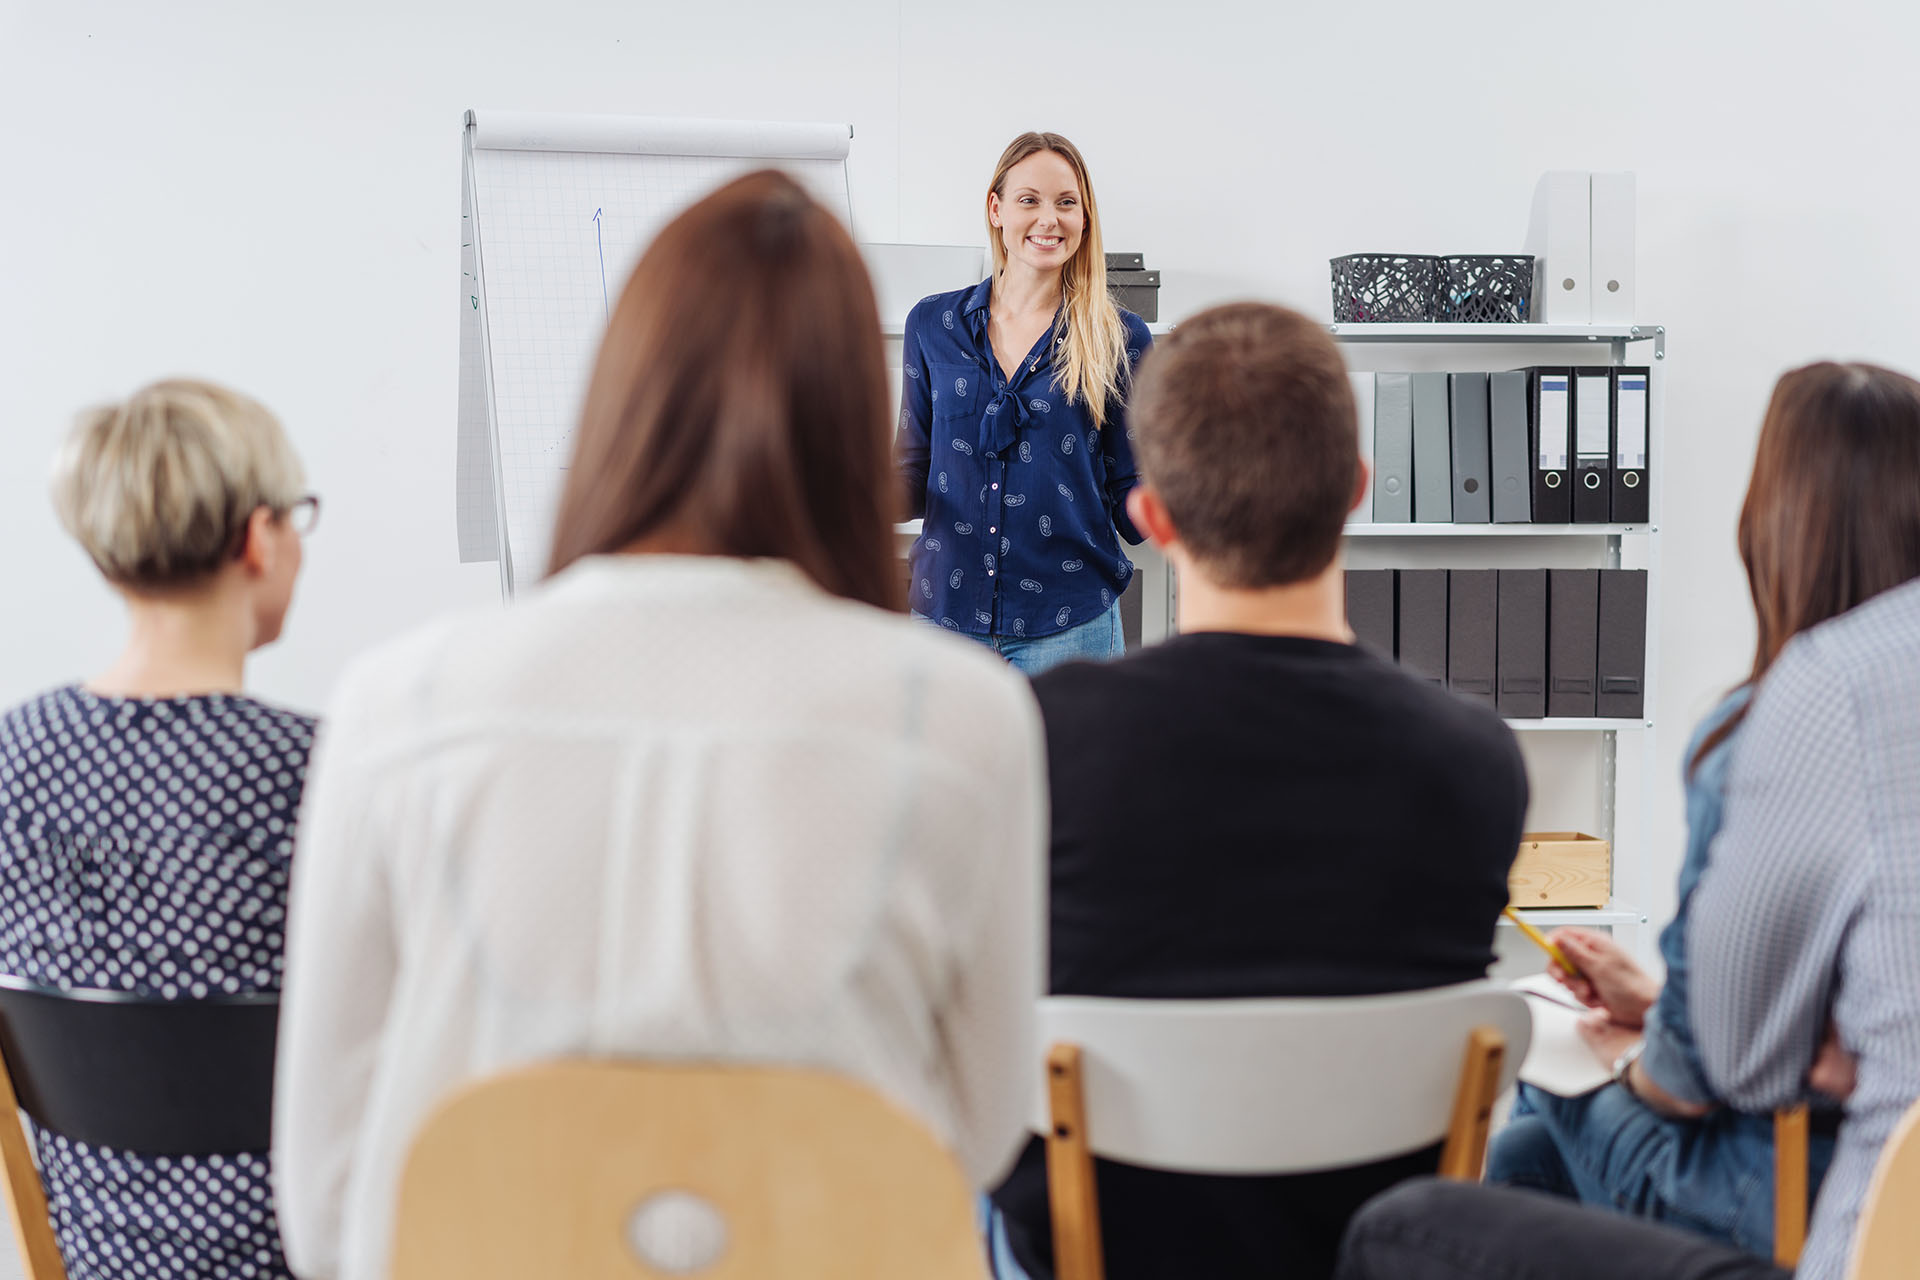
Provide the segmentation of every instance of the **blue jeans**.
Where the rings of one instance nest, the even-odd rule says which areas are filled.
[[[1489,1144],[1486,1180],[1490,1183],[1535,1189],[1636,1217],[1663,1222],[1765,1257],[1771,1255],[1773,1238],[1773,1118],[1719,1109],[1697,1120],[1666,1120],[1616,1084],[1578,1098],[1562,1098],[1521,1083],[1510,1123]],[[1832,1158],[1833,1138],[1814,1135],[1809,1142],[1809,1191],[1816,1190]]]
[[[1119,609],[1116,604],[1092,620],[1053,634],[1034,638],[993,635],[967,637],[991,648],[1011,665],[1030,678],[1063,663],[1076,660],[1107,661],[1124,656],[1124,641]],[[926,616],[915,611],[912,616],[924,620]]]
[[[976,1223],[981,1232],[988,1263],[988,1273],[992,1280],[1030,1280],[1028,1274],[1015,1257],[1008,1242],[1004,1218],[987,1193],[979,1192],[975,1195],[976,1207]]]

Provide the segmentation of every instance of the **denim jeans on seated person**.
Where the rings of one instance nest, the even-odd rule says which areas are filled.
[[[1670,1120],[1658,1115],[1617,1084],[1580,1097],[1566,1099],[1521,1083],[1511,1120],[1489,1144],[1486,1179],[1489,1183],[1540,1190],[1630,1216],[1663,1222],[1762,1256],[1771,1255],[1774,1223],[1773,1117],[1718,1109],[1696,1120]],[[1833,1135],[1816,1133],[1809,1139],[1809,1194],[1817,1190],[1833,1155]]]
[[[1119,608],[1116,604],[1092,620],[1050,635],[1032,638],[996,635],[966,637],[992,649],[1011,665],[1030,678],[1063,663],[1076,660],[1109,661],[1124,656],[1125,648]],[[912,617],[930,621],[927,616],[914,611]]]
[[[1408,1181],[1370,1200],[1348,1224],[1334,1280],[1791,1280],[1791,1273],[1758,1256],[1655,1223],[1626,1218],[1534,1191],[1431,1179]]]

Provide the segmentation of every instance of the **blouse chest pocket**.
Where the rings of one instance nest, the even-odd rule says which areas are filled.
[[[933,416],[938,421],[975,420],[991,397],[985,371],[972,364],[950,363],[930,363],[929,368],[933,397]]]

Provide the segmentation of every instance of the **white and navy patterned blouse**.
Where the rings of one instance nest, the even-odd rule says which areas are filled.
[[[1054,380],[1057,337],[1050,328],[1008,379],[1001,369],[988,336],[990,278],[971,288],[925,298],[910,313],[904,331],[904,379],[896,455],[908,512],[923,517],[922,535],[912,550],[911,606],[949,629],[972,634],[1037,638],[1096,619],[1119,598],[1134,570],[1119,542],[1143,540],[1125,511],[1126,495],[1139,480],[1122,400],[1106,406],[1106,426],[1096,429],[1085,401],[1069,402]],[[1123,387],[1151,343],[1147,327],[1136,315],[1121,309],[1129,349]]]
[[[129,990],[169,1000],[279,989],[290,856],[314,720],[240,696],[216,694],[164,699],[103,698],[71,686],[37,697],[0,716],[0,971],[51,986]],[[88,1146],[34,1126],[36,1148],[56,1236],[71,1280],[287,1276],[269,1191],[267,1156],[145,1157]]]

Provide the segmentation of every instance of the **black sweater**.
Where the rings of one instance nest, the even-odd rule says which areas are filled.
[[[1198,632],[1108,665],[1068,664],[1035,681],[1046,727],[1052,803],[1050,991],[1059,994],[1152,998],[1355,995],[1425,988],[1484,977],[1528,800],[1524,766],[1512,735],[1493,713],[1430,686],[1355,646],[1291,637]],[[1326,1174],[1263,1178],[1178,1176],[1101,1161],[1097,1173],[1108,1274],[1115,1280],[1173,1275],[1325,1277],[1347,1218],[1373,1192],[1434,1165],[1438,1151]],[[1036,1139],[993,1198],[1005,1214],[1014,1251],[1037,1278],[1052,1275],[1043,1148]]]

